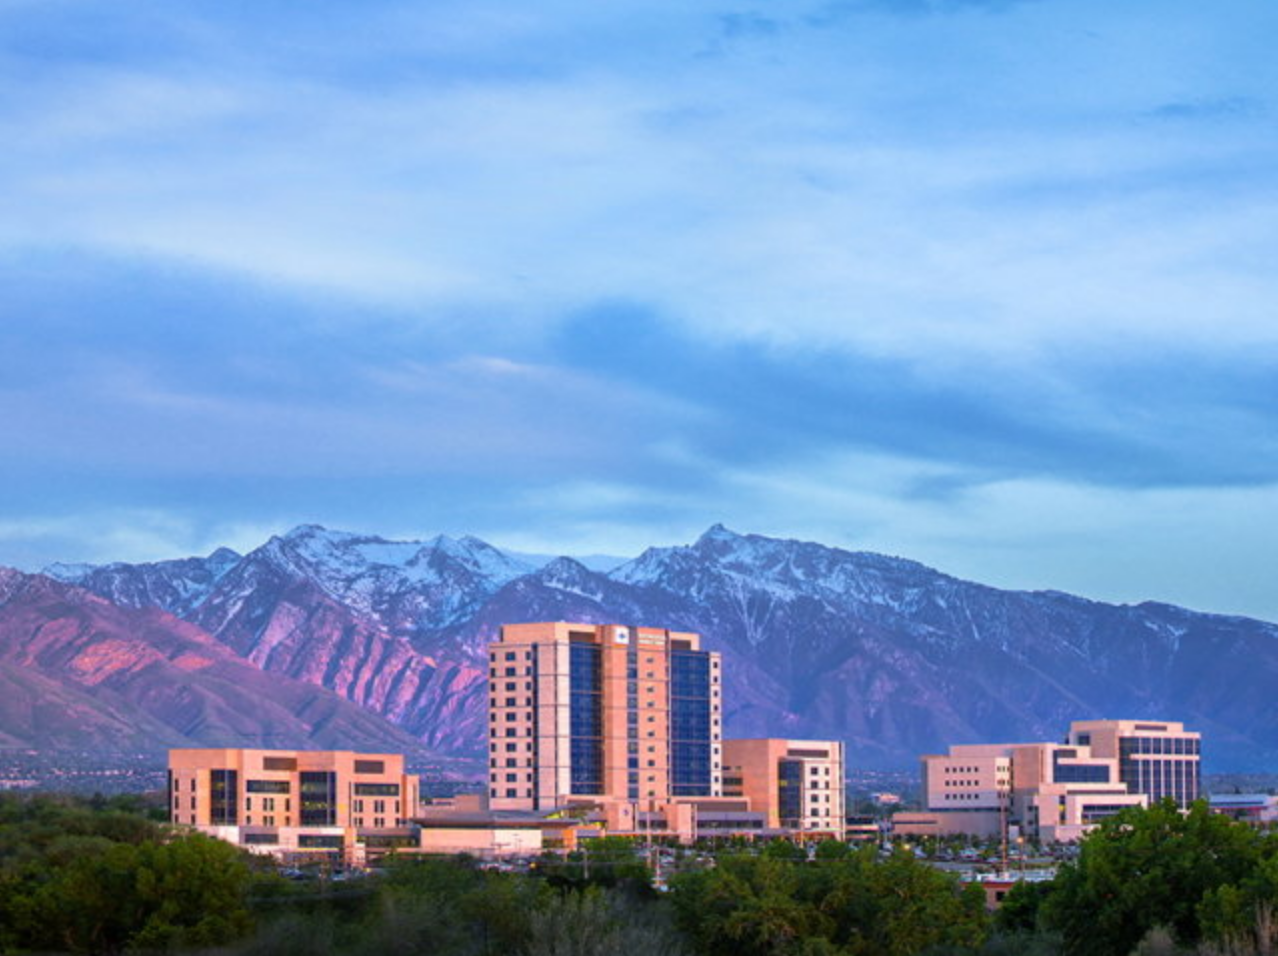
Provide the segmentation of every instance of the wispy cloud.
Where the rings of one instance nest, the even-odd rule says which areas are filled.
[[[698,531],[718,516],[759,530],[822,536],[822,515],[885,521],[882,547],[944,549],[915,531],[927,523],[981,554],[999,508],[1039,533],[1041,567],[1054,567],[1054,495],[1099,539],[1123,508],[1134,508],[1145,547],[1173,501],[1219,514],[1194,525],[1204,551],[1229,552],[1232,516],[1273,484],[1278,227],[1269,98],[1278,74],[1266,41],[1278,15],[1260,0],[1143,4],[907,0],[700,8],[667,0],[594,9],[572,2],[311,3],[305,16],[269,5],[171,4],[146,12],[53,1],[0,6],[0,285],[0,441],[21,452],[0,460],[8,516],[132,514],[146,530],[129,554],[197,543],[238,516],[255,527],[308,518],[375,530],[499,531],[546,552],[556,534],[603,552]],[[191,524],[169,530],[147,508]]]
[[[271,535],[287,530],[287,523],[201,522],[188,513],[143,509],[111,509],[105,511],[0,519],[0,543],[4,556],[0,563],[32,572],[41,570],[54,554],[67,563],[106,564],[116,562],[148,562],[208,553],[219,547],[228,547],[244,553],[264,543]]]
[[[1236,109],[1248,99],[1231,95],[1167,104],[1166,89],[1139,90],[1102,105],[1093,86],[1064,83],[1071,70],[1096,71],[1094,57],[1051,34],[1061,22],[1028,3],[1035,16],[917,26],[925,50],[947,36],[955,50],[934,61],[932,74],[908,72],[911,34],[857,35],[852,48],[804,37],[749,9],[700,24],[705,31],[774,37],[778,58],[707,66],[657,41],[646,16],[636,39],[654,58],[607,63],[591,42],[608,36],[603,21],[520,17],[495,6],[476,14],[470,46],[549,43],[564,55],[527,74],[436,77],[439,45],[376,34],[360,65],[389,45],[407,72],[374,85],[358,82],[359,64],[322,70],[304,54],[242,64],[229,43],[181,39],[206,59],[200,72],[173,61],[108,63],[49,73],[9,110],[8,200],[0,237],[10,245],[75,243],[113,253],[192,262],[432,317],[485,314],[536,324],[597,299],[637,294],[717,335],[801,340],[927,361],[937,354],[1017,358],[1114,335],[1134,348],[1173,332],[1204,347],[1272,345],[1275,327],[1259,304],[1276,293],[1271,271],[1220,256],[1220,236],[1273,249],[1272,215],[1258,205],[1271,178],[1252,165],[1254,126],[1220,142],[1169,138],[1123,122],[1143,92],[1147,112]],[[1053,52],[982,68],[972,59],[998,53],[1040,31]],[[1257,182],[1220,203],[1216,190],[1241,172]],[[1221,300],[1230,300],[1228,327],[1202,319]],[[714,117],[698,124],[653,123],[652,116]],[[379,6],[370,20],[393,23],[404,11]],[[1110,46],[1150,55],[1126,35]],[[1187,28],[1183,9],[1168,17],[1168,31]],[[488,21],[500,21],[495,38],[476,39]],[[962,72],[965,85],[946,86],[949,71]],[[426,82],[412,82],[414,53]],[[469,19],[454,9],[452,31]]]
[[[1250,119],[1260,115],[1266,111],[1262,101],[1256,98],[1239,96],[1204,100],[1171,102],[1163,104],[1150,111],[1148,115],[1154,119],[1176,121],[1219,120],[1224,119]]]

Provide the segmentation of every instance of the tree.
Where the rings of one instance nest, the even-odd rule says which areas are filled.
[[[1165,925],[1182,945],[1194,945],[1204,937],[1199,908],[1214,890],[1242,882],[1255,871],[1262,854],[1262,837],[1250,828],[1209,812],[1206,802],[1198,801],[1185,814],[1169,799],[1152,807],[1127,809],[1106,820],[1083,841],[1077,862],[1063,867],[1041,909],[1046,924],[1062,933],[1065,956],[1127,956],[1152,928]]]
[[[252,927],[244,899],[250,876],[238,850],[228,844],[197,834],[165,842],[115,843],[100,837],[67,837],[51,843],[42,859],[27,868],[10,901],[10,914],[19,946],[82,953],[117,953],[127,948],[158,949],[178,945],[216,945],[237,939]]]
[[[954,877],[929,867],[903,852],[879,862],[876,847],[866,847],[841,858],[821,858],[808,862],[770,856],[724,858],[716,869],[680,875],[672,885],[678,923],[692,936],[699,951],[715,956],[774,956],[778,954],[845,954],[849,956],[911,956],[933,947],[977,948],[983,941],[988,925],[982,893],[976,887],[962,888]]]
[[[548,867],[550,881],[560,887],[583,888],[590,885],[612,887],[625,884],[651,886],[651,871],[638,854],[638,845],[632,837],[606,836],[581,841],[580,849],[568,855],[563,865]]]

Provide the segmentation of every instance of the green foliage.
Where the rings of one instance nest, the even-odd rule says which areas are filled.
[[[201,835],[175,836],[146,818],[103,798],[96,802],[46,798],[23,800],[6,796],[0,804],[0,950],[26,948],[83,953],[117,953],[127,948],[152,949],[223,944],[245,934],[252,927],[244,900],[251,876],[238,849]]]
[[[762,855],[772,859],[799,861],[806,860],[807,856],[806,849],[801,845],[787,839],[775,839],[770,841],[763,847]]]
[[[853,851],[846,842],[839,840],[827,839],[817,845],[815,851],[816,860],[831,860],[846,859],[852,856]]]
[[[1009,933],[1031,933],[1039,929],[1039,918],[1044,902],[1053,891],[1054,887],[1053,883],[1044,881],[1038,882],[1021,881],[1013,884],[1004,897],[1000,907],[995,914],[994,920],[996,928]]]
[[[611,836],[582,840],[580,848],[569,855],[565,861],[550,861],[544,872],[553,884],[562,888],[582,889],[591,886],[610,888],[618,886],[651,886],[651,873],[641,854],[641,845],[634,838]]]
[[[722,860],[716,869],[678,876],[672,887],[677,923],[689,934],[698,951],[711,956],[774,956],[778,954],[843,954],[847,956],[910,956],[941,945],[972,951],[984,941],[987,925],[982,893],[976,888],[961,888],[955,879],[900,852],[881,862],[872,846],[842,857],[807,863],[772,855],[730,857]]]
[[[634,898],[615,892],[610,894],[596,887],[583,892],[558,895],[533,913],[525,956],[629,956],[636,953],[645,956],[683,956],[686,952],[681,939],[667,921],[653,918],[656,904],[638,904]]]
[[[1205,936],[1240,918],[1237,900],[1222,888],[1248,884],[1265,855],[1264,838],[1250,828],[1210,813],[1205,802],[1198,802],[1184,815],[1170,800],[1147,809],[1133,808],[1108,819],[1084,840],[1077,863],[1063,867],[1041,909],[1046,924],[1062,933],[1065,956],[1127,956],[1154,927],[1164,926],[1181,945],[1194,945]],[[1199,913],[1209,915],[1206,927]]]
[[[365,950],[369,953],[515,953],[521,949],[530,937],[532,915],[547,906],[557,895],[545,881],[521,875],[481,869],[470,858],[404,858],[393,863],[381,887],[379,908],[368,919],[356,951]]]
[[[918,860],[903,849],[882,860],[877,849],[828,841],[813,848],[784,841],[718,854],[717,861],[691,860],[673,879],[667,897],[652,891],[641,846],[614,836],[593,841],[568,858],[546,857],[531,874],[496,872],[468,858],[403,857],[387,864],[385,876],[355,883],[286,883],[270,872],[254,874],[252,858],[209,837],[179,836],[147,819],[145,809],[110,800],[22,799],[0,794],[0,954],[28,951],[99,953],[217,948],[225,956],[398,956],[599,956],[636,953],[670,956],[1123,956],[1133,953],[1247,954],[1278,951],[1278,838],[1211,814],[1200,804],[1184,815],[1170,803],[1110,818],[1084,841],[1076,864],[1064,866],[1055,882],[1016,884],[992,921],[984,911],[982,892]],[[257,934],[252,933],[250,899],[259,916]]]

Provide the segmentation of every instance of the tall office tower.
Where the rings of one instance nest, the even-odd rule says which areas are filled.
[[[700,635],[643,627],[552,622],[506,625],[489,649],[490,806],[498,810],[543,810],[575,802],[639,802],[721,795],[721,655],[700,650]]]
[[[1146,794],[1152,803],[1170,796],[1182,807],[1186,807],[1200,796],[1201,734],[1186,731],[1182,723],[1126,720],[1072,721],[1068,738],[1069,745],[1090,747],[1092,756],[1118,759],[1119,780],[1132,792]]]

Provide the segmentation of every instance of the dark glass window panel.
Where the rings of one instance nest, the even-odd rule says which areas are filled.
[[[298,834],[298,847],[303,848],[341,849],[343,845],[343,837],[339,834],[332,835],[326,834]]]
[[[602,658],[599,644],[573,643],[569,650],[569,687],[570,691],[569,728],[570,790],[576,794],[598,794],[603,790],[603,769]]]
[[[303,826],[334,826],[336,815],[336,774],[328,771],[313,771],[300,773],[300,821]]]
[[[1061,763],[1063,752],[1057,752],[1054,758],[1054,778],[1057,783],[1110,783],[1109,767],[1102,765],[1082,765]]]
[[[796,760],[780,760],[778,767],[778,809],[782,826],[796,827],[800,825],[802,814],[802,763]]]
[[[210,820],[213,825],[235,825],[238,821],[238,772],[234,770],[211,770],[211,782]]]
[[[259,780],[248,780],[246,783],[246,792],[253,793],[286,794],[291,792],[291,781]]]
[[[354,794],[357,796],[398,796],[400,792],[400,788],[398,784],[383,783],[354,783]]]

